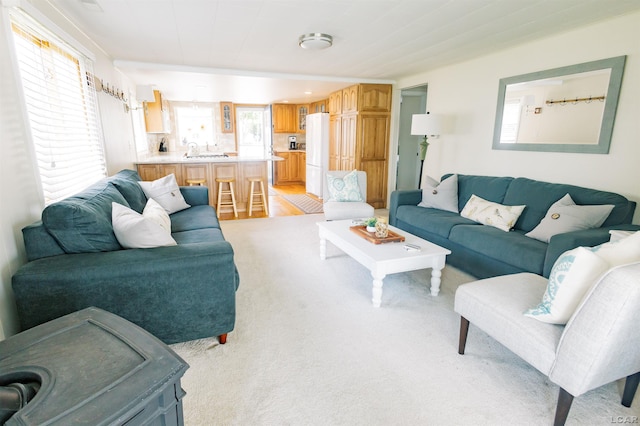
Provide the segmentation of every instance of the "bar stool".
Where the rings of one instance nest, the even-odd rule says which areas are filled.
[[[265,215],[269,215],[268,211],[267,202],[264,186],[264,181],[260,178],[248,178],[249,182],[251,182],[249,194],[249,216],[253,215],[252,214],[253,207],[262,207]],[[259,182],[260,186],[256,192],[255,184]],[[255,197],[259,197],[257,201],[253,202]]]
[[[220,217],[221,206],[232,206],[234,214],[236,218],[238,217],[235,196],[234,187],[234,183],[235,179],[231,178],[217,178],[215,179],[218,184],[218,190],[217,205],[216,209],[218,218]],[[223,200],[223,196],[230,196],[230,200]],[[224,185],[227,182],[229,190],[224,190]]]
[[[189,186],[204,186],[206,182],[206,179],[187,179],[186,182],[188,185]]]

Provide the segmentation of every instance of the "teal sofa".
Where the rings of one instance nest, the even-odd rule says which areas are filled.
[[[224,239],[214,208],[208,205],[208,188],[204,186],[181,187],[180,192],[191,207],[171,214],[171,235],[178,244],[173,246],[138,249],[122,249],[115,237],[111,223],[111,204],[113,200],[141,213],[147,200],[138,183],[140,176],[134,170],[125,170],[94,184],[77,194],[45,208],[42,220],[23,228],[23,235],[28,262],[21,267],[11,279],[21,328],[25,330],[61,316],[92,306],[114,313],[140,326],[168,344],[218,335],[222,344],[235,324],[235,295],[239,282],[232,245]]]
[[[508,232],[467,219],[454,212],[418,206],[422,199],[422,190],[394,191],[391,195],[389,219],[390,224],[452,251],[446,262],[478,278],[485,278],[522,272],[529,272],[548,277],[555,261],[565,251],[580,246],[593,246],[608,241],[610,237],[609,229],[639,230],[640,226],[630,224],[637,204],[618,194],[570,185],[551,183],[524,178],[458,175],[458,212],[462,210],[473,193],[486,200],[505,205],[526,205],[512,231]],[[577,205],[614,204],[613,210],[600,228],[569,232],[553,236],[548,243],[524,236],[541,222],[550,206],[568,193]],[[442,180],[452,175],[446,174]]]

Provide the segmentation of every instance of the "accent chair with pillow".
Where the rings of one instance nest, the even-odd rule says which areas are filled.
[[[527,273],[500,276],[464,284],[458,287],[455,295],[454,310],[461,315],[458,353],[464,355],[470,324],[480,329],[548,377],[550,381],[560,387],[555,417],[555,425],[564,425],[574,398],[588,391],[626,377],[621,404],[630,408],[640,380],[640,333],[636,330],[640,319],[640,262],[610,266],[604,261],[607,257],[597,260],[597,250],[580,247],[581,251],[565,253],[555,264],[549,280],[539,275]],[[481,355],[487,345],[477,345],[475,339],[487,339],[481,334],[474,334],[470,340],[475,356]],[[601,248],[612,253],[618,248]],[[536,392],[533,388],[522,392]]]
[[[76,195],[47,206],[42,213],[42,220],[23,228],[23,234],[28,262],[20,267],[12,279],[12,283],[21,329],[24,330],[87,307],[94,306],[118,315],[142,327],[166,343],[174,343],[217,335],[223,344],[235,323],[235,293],[239,283],[232,245],[224,239],[214,208],[208,204],[208,188],[204,186],[179,187],[173,175],[151,182],[141,182],[140,176],[134,170],[124,170],[90,186]]]
[[[323,182],[323,209],[326,220],[362,219],[374,216],[374,207],[366,203],[366,196],[367,188],[366,183],[367,177],[364,171],[352,170],[354,171],[328,171]]]
[[[421,190],[394,191],[391,195],[388,223],[450,250],[447,263],[479,278],[523,272],[529,272],[548,277],[555,262],[563,253],[580,246],[592,246],[609,241],[609,230],[639,230],[640,226],[631,224],[636,204],[619,194],[571,185],[551,183],[523,178],[446,174],[440,182],[426,178],[426,186]]]

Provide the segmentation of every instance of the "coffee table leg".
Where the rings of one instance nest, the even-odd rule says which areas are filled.
[[[438,269],[434,268],[432,268],[431,279],[431,286],[430,291],[432,296],[436,296],[439,294],[441,282],[442,269]]]
[[[373,294],[372,301],[374,307],[380,307],[381,305],[382,292],[383,284],[383,280],[386,275],[384,274],[377,275],[377,274],[372,272],[373,281],[372,296]]]
[[[320,247],[319,245],[320,251],[320,256],[321,260],[325,260],[326,258],[326,239],[321,236],[320,239]]]

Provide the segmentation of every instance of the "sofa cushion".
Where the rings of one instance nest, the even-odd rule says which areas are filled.
[[[179,211],[170,215],[172,233],[197,229],[210,228],[221,228],[215,212],[214,208],[208,205],[197,205],[184,210]]]
[[[111,220],[112,208],[111,203],[115,202],[129,207],[125,199],[112,183],[105,179],[91,186],[78,194],[47,206],[42,213],[42,221],[47,230],[56,240],[66,253],[78,253],[110,251],[122,249],[113,231]]]
[[[531,231],[526,234],[528,237],[537,239],[544,242],[549,242],[552,236],[557,234],[600,227],[610,213],[614,206],[612,205],[596,205],[580,206],[576,205],[569,194],[567,194],[550,207],[542,221]]]
[[[423,183],[422,192],[422,199],[418,206],[422,207],[439,209],[458,213],[458,179],[456,174],[448,177],[439,183],[432,178],[427,176],[426,182]]]
[[[589,249],[592,251],[608,263],[611,267],[631,263],[640,262],[640,231],[639,231],[617,241],[608,242],[591,248]]]
[[[536,306],[525,311],[525,315],[546,323],[563,325],[567,323],[588,291],[609,268],[609,264],[592,251],[584,247],[578,247],[566,252],[558,258],[553,267],[550,275],[547,287],[540,303]]]
[[[448,238],[453,227],[460,224],[482,227],[478,223],[462,217],[457,213],[450,212],[444,210],[407,205],[403,205],[398,207],[396,214],[396,220],[407,223],[424,230],[430,233],[438,235],[444,238]]]
[[[174,232],[172,236],[179,245],[184,244],[204,243],[208,243],[218,241],[224,241],[224,237],[221,230],[216,228],[208,228],[206,229],[190,230],[178,232]]]
[[[508,232],[513,228],[520,215],[526,206],[522,205],[516,206],[510,206],[488,201],[474,194],[469,200],[460,214],[462,216],[485,225],[491,226]]]
[[[161,224],[152,217],[152,211],[146,208],[142,215],[130,208],[114,202],[112,205],[112,221],[115,235],[121,246],[127,249],[142,248],[151,248],[176,245],[175,241],[171,236],[169,230],[164,228]],[[151,198],[149,202],[154,202]]]
[[[542,274],[547,247],[547,244],[524,236],[520,231],[505,232],[496,228],[487,226],[478,226],[458,225],[453,228],[449,236],[449,240],[471,250],[485,255],[526,271]]]
[[[539,224],[551,206],[568,192],[576,204],[583,205],[612,204],[614,207],[602,226],[618,225],[625,222],[629,215],[630,203],[626,198],[618,194],[575,186],[563,184],[550,183],[523,178],[517,178],[512,181],[504,198],[504,203],[511,205],[526,204],[527,208],[520,217],[515,228],[529,232]]]
[[[154,198],[169,214],[189,208],[191,206],[186,203],[177,183],[174,173],[168,175],[150,182],[146,182],[142,181],[138,182],[145,194],[147,198]]]
[[[486,200],[503,204],[515,205],[527,203],[508,203],[504,202],[505,195],[513,178],[509,177],[498,177],[484,176],[462,175],[458,174],[458,211],[462,210],[470,198],[474,194]],[[449,176],[445,175],[443,179]]]
[[[145,194],[141,187],[138,183],[141,179],[138,173],[133,170],[124,169],[109,178],[109,181],[114,185],[127,201],[130,207],[138,213],[142,213],[147,201]]]
[[[327,182],[327,187],[329,194],[329,199],[326,201],[349,202],[364,202],[358,180],[358,175],[356,170],[354,170],[341,177],[333,176],[330,172],[326,174]]]

